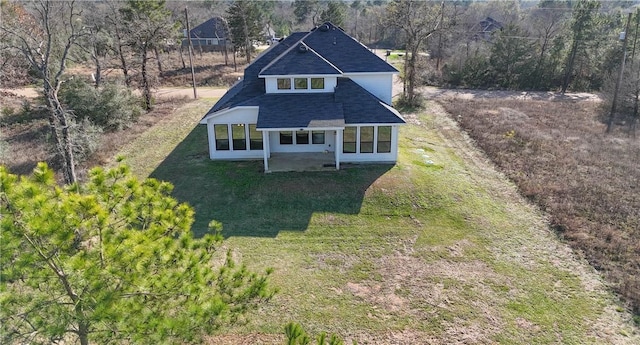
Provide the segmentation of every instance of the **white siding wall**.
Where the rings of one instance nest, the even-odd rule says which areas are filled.
[[[310,139],[309,144],[295,144],[295,133],[293,134],[294,138],[294,144],[280,144],[280,131],[270,132],[269,141],[269,145],[271,152],[319,152],[329,151],[330,152],[334,152],[335,140],[335,131],[327,130],[325,133],[325,144],[312,144]]]
[[[265,85],[266,93],[288,93],[323,92],[333,92],[337,84],[337,77],[317,76],[276,76],[272,77],[265,77]],[[324,89],[317,89],[297,90],[293,88],[293,78],[297,77],[314,78],[324,78]],[[292,88],[289,90],[277,90],[277,78],[292,78],[291,82]],[[308,82],[310,88],[310,79]]]
[[[232,139],[231,126],[235,124],[245,124],[245,138],[249,139],[249,124],[256,124],[258,115],[258,107],[252,107],[250,108],[237,108],[221,115],[210,118],[207,121],[208,138],[210,155],[210,159],[215,160],[251,159],[261,159],[263,156],[263,150],[249,150],[249,143],[247,142],[247,150],[233,150]],[[230,144],[229,150],[216,150],[216,142],[214,125],[221,124],[227,125]]]
[[[360,153],[360,126],[358,126],[356,144],[356,153],[349,153],[339,152],[341,162],[386,162],[393,163],[397,161],[398,143],[398,130],[399,126],[395,125],[391,127],[391,149],[389,153],[376,153],[377,149],[378,133],[377,127],[374,130],[374,146],[373,153]],[[364,125],[368,127],[372,125]]]
[[[363,74],[345,74],[344,76],[349,78],[368,91],[386,103],[391,105],[392,95],[393,73],[383,74]]]

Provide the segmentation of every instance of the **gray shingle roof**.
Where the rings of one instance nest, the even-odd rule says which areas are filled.
[[[285,128],[332,127],[342,127],[345,123],[342,106],[343,105],[334,101],[334,95],[330,93],[317,93],[313,94],[272,94],[264,95],[258,98],[245,103],[244,105],[259,105],[257,129]]]
[[[275,59],[300,41],[309,32],[294,32],[269,48],[261,54],[245,69],[244,76],[245,80],[251,79],[255,81],[264,83],[263,80],[258,79],[258,75],[263,68],[271,63]]]
[[[392,123],[401,124],[405,122],[397,111],[373,95],[349,78],[338,78],[338,82],[335,91],[336,102],[342,103],[346,124],[369,124]]]
[[[258,78],[259,71],[275,58],[281,54],[304,37],[308,33],[300,32],[296,32],[288,36],[278,43],[273,45],[257,57],[254,60],[244,71],[244,78],[229,89],[221,99],[209,110],[205,116],[211,113],[234,106],[249,99],[260,96],[265,93],[264,85],[264,81]]]
[[[365,46],[347,34],[341,29],[328,22],[309,33],[302,41],[327,60],[329,61],[344,73],[367,72],[399,72],[395,68],[374,54]]]
[[[405,122],[397,111],[386,104],[349,78],[339,78],[334,93],[291,93],[265,94],[264,80],[257,77],[261,73],[274,73],[268,75],[305,74],[336,74],[341,72],[397,72],[397,70],[373,54],[366,48],[330,23],[325,23],[326,27],[307,33],[300,32],[292,34],[260,55],[245,69],[244,79],[235,84],[209,111],[205,116],[221,110],[238,106],[259,106],[257,129],[281,128],[341,127],[347,124],[400,124]],[[303,53],[297,51],[299,45],[303,43],[313,49]],[[318,69],[310,69],[304,66],[318,67]]]
[[[192,29],[191,28],[190,34],[191,38],[223,38],[227,37],[227,33],[226,26],[223,19],[220,17],[213,17],[208,20]]]
[[[268,65],[260,72],[260,75],[301,75],[306,74],[339,75],[343,73],[322,57],[312,49],[311,49],[304,43],[301,42],[291,47]]]
[[[259,106],[257,129],[281,128],[334,127],[340,127],[351,124],[401,124],[406,123],[397,111],[389,106],[348,78],[339,78],[335,93],[265,94],[238,104],[240,106]]]

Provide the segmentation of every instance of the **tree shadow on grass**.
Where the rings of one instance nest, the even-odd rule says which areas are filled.
[[[195,210],[195,222],[192,228],[196,236],[202,236],[207,230],[208,223],[213,219],[223,223],[223,234],[225,238],[233,236],[274,237],[281,231],[303,231],[307,229],[313,213],[322,212],[350,214],[356,214],[360,212],[365,192],[370,185],[390,169],[393,165],[366,165],[338,171],[314,172],[297,172],[264,174],[262,161],[243,161],[239,162],[213,161],[209,159],[206,127],[199,125],[180,143],[152,173],[151,177],[170,182],[175,186],[173,194],[179,201],[189,203]]]

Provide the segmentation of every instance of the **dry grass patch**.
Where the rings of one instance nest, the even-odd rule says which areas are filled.
[[[504,172],[517,184],[521,192],[550,214],[550,220],[557,232],[576,249],[582,252],[593,266],[603,272],[615,290],[621,294],[636,313],[640,313],[640,199],[638,195],[640,191],[640,140],[631,138],[619,130],[608,136],[604,133],[605,125],[598,119],[599,103],[593,102],[511,100],[467,100],[456,99],[441,102],[446,109]]]

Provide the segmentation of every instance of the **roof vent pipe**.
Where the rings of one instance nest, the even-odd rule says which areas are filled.
[[[298,48],[299,52],[303,53],[308,51],[308,49],[306,45],[302,44],[300,44]]]

